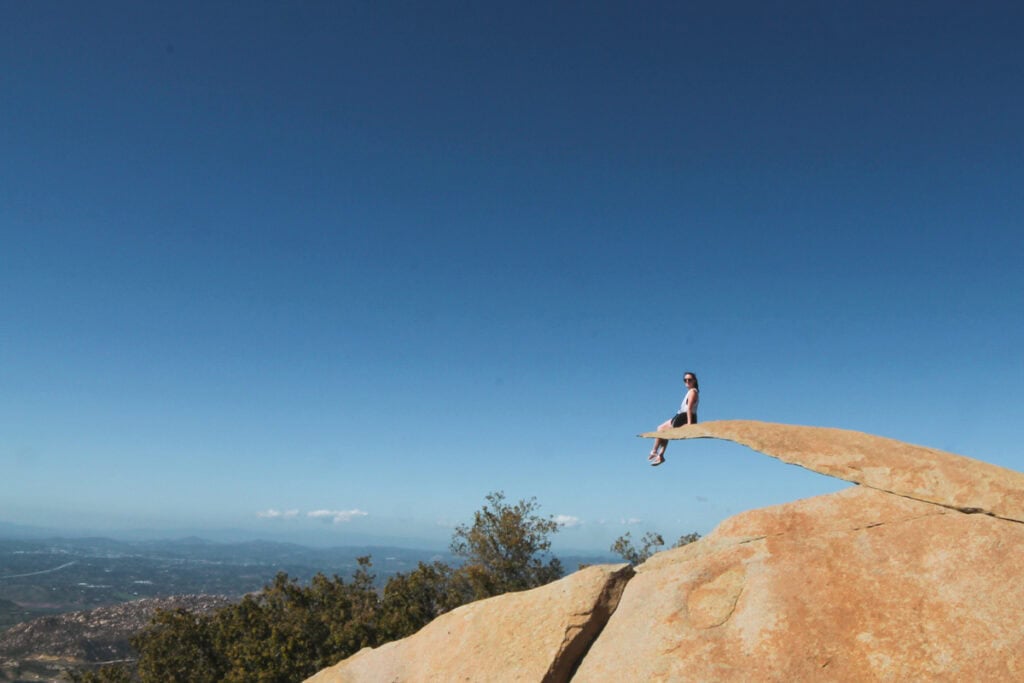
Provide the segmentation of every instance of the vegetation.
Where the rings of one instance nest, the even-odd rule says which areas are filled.
[[[633,544],[630,531],[616,540],[611,547],[611,551],[621,556],[623,560],[635,566],[642,563],[664,546],[665,542],[661,534],[654,532],[647,532],[641,539],[641,546],[638,550]],[[682,535],[672,547],[677,548],[696,541],[701,537],[698,532]]]
[[[112,666],[72,676],[79,683],[175,682],[184,683],[282,683],[301,680],[365,647],[373,647],[414,633],[441,614],[473,600],[543,585],[563,576],[561,562],[550,554],[550,536],[560,528],[555,520],[539,516],[535,498],[509,505],[501,491],[487,495],[488,504],[474,514],[473,524],[457,526],[451,542],[452,553],[466,561],[456,569],[442,562],[420,563],[414,571],[389,578],[382,592],[375,589],[370,556],[362,557],[350,581],[317,574],[306,587],[282,572],[259,593],[206,616],[178,610],[158,612],[150,626],[131,641],[140,656],[135,666]]]
[[[478,599],[513,591],[524,590],[544,585],[561,577],[564,573],[560,561],[550,555],[550,535],[558,531],[559,525],[552,519],[544,519],[535,514],[538,507],[535,498],[512,505],[506,504],[503,492],[494,492],[487,496],[490,507],[486,505],[474,514],[472,526],[460,525],[455,530],[450,548],[453,554],[466,560],[463,569],[473,590],[473,598]]]
[[[390,579],[384,589],[381,604],[380,627],[389,640],[403,638],[414,633],[438,616],[472,600],[472,592],[464,570],[456,570],[440,561],[429,565],[421,562],[417,569],[407,574],[400,574]]]
[[[113,665],[106,666],[95,672],[88,672],[82,673],[74,672],[70,673],[71,679],[74,683],[133,683],[138,680],[133,674],[132,669],[126,665]]]

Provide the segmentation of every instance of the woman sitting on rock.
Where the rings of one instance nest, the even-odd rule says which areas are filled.
[[[676,415],[658,427],[657,431],[664,431],[673,428],[697,422],[697,408],[699,401],[699,385],[696,375],[691,372],[685,372],[683,380],[687,388],[687,392]],[[664,456],[668,443],[667,439],[657,438],[648,459],[652,466],[658,466],[666,460]]]

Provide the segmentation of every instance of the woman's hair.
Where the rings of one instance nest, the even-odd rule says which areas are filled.
[[[688,375],[692,377],[694,381],[694,388],[699,390],[699,382],[695,373],[687,371],[688,372],[684,372],[684,378]]]

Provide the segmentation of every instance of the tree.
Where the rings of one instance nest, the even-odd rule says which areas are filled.
[[[641,540],[642,546],[638,551],[633,544],[630,532],[627,532],[616,540],[611,547],[611,551],[619,555],[627,562],[634,566],[644,562],[664,545],[664,538],[656,532],[646,532]],[[673,546],[674,548],[681,547],[697,540],[701,537],[699,533],[693,532],[682,536]]]
[[[132,645],[140,654],[137,670],[142,681],[174,680],[183,683],[216,683],[222,680],[228,669],[227,661],[217,649],[213,618],[209,616],[192,614],[183,609],[158,611],[147,629],[132,639]]]
[[[539,507],[534,499],[508,505],[502,492],[487,495],[488,504],[475,514],[472,526],[460,525],[452,535],[451,550],[467,562],[456,570],[442,562],[420,563],[416,570],[392,577],[385,587],[381,604],[381,632],[385,639],[396,639],[411,635],[441,614],[474,600],[511,591],[527,589],[548,583],[563,575],[560,560],[548,556],[550,548],[549,536],[558,530],[558,523],[534,514]]]
[[[462,570],[468,579],[475,600],[512,591],[524,590],[547,584],[563,576],[562,562],[550,555],[550,535],[559,531],[559,524],[551,518],[544,518],[534,513],[540,508],[535,498],[520,501],[514,505],[506,504],[504,492],[498,491],[486,495],[489,505],[476,512],[471,527],[463,524],[456,527],[450,546],[452,553],[466,561]]]
[[[418,568],[407,574],[397,574],[388,580],[383,592],[380,621],[382,633],[387,640],[403,638],[414,633],[440,615],[463,604],[473,597],[465,574],[440,561],[436,561],[431,564],[420,562]]]
[[[689,544],[695,542],[701,538],[701,535],[697,532],[691,532],[691,533],[682,535],[673,546],[675,548],[681,547]]]
[[[654,532],[646,532],[641,541],[643,545],[638,551],[632,543],[631,532],[627,532],[616,540],[611,547],[611,551],[619,555],[627,562],[634,566],[644,562],[659,548],[664,545],[663,536]]]
[[[379,623],[380,609],[369,557],[360,557],[352,582],[346,583],[337,576],[329,579],[322,574],[315,575],[307,588],[302,586],[282,572],[257,595],[250,595],[210,616],[195,616],[181,610],[158,612],[152,626],[132,641],[140,655],[138,670],[143,683],[172,680],[184,683],[284,683],[303,679],[365,647],[381,645]]]
[[[282,573],[256,597],[247,597],[233,609],[229,607],[218,613],[220,648],[231,665],[224,683],[246,683],[253,681],[271,683],[301,680],[365,647],[378,645],[378,597],[373,585],[370,557],[360,557],[351,584],[335,576],[329,579],[322,574],[315,575],[307,588]]]
[[[94,671],[81,672],[73,671],[69,672],[68,674],[72,683],[133,683],[132,670],[128,665],[119,664],[117,665],[105,665]]]

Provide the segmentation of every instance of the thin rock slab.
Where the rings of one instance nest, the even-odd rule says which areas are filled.
[[[532,590],[507,594],[465,605],[439,617],[412,636],[372,649],[368,648],[308,679],[306,683],[354,683],[464,681],[495,682],[505,681],[556,682],[566,681],[615,608],[633,571],[627,564],[592,566],[550,584]]]
[[[738,515],[696,543],[659,554],[640,567],[623,594],[618,608],[580,666],[573,682],[640,681],[997,681],[1024,680],[1024,584],[1018,577],[1024,562],[1024,525],[980,514],[968,514],[862,487],[852,487],[841,492]]]
[[[832,428],[792,425],[746,420],[721,420],[689,425],[665,431],[640,434],[644,438],[683,439],[713,438],[732,441],[788,463],[819,473],[895,494],[971,512],[980,512],[1024,523],[1024,474],[972,458],[856,431]]]

